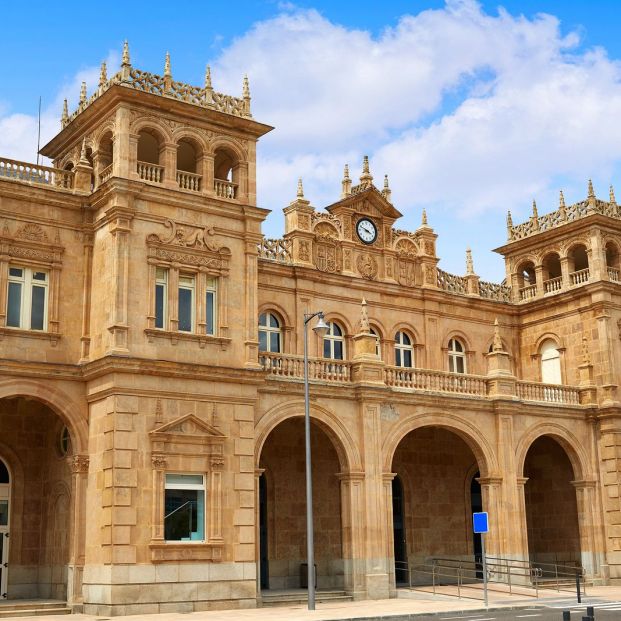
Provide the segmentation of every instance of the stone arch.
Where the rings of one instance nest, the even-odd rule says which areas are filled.
[[[528,452],[534,441],[543,436],[548,436],[557,441],[564,450],[572,466],[575,480],[593,479],[593,474],[589,472],[588,463],[589,463],[587,454],[577,437],[570,431],[563,426],[557,423],[536,423],[527,430],[522,436],[517,444],[516,453],[516,463],[518,476],[523,476],[526,458]]]
[[[399,253],[404,253],[407,255],[417,255],[419,248],[417,243],[413,240],[407,237],[401,236],[396,239],[392,247]]]
[[[361,456],[354,440],[341,420],[329,410],[311,402],[310,407],[311,420],[317,424],[330,439],[337,454],[342,472],[362,472]],[[304,416],[304,400],[295,400],[274,407],[263,415],[255,427],[255,464],[258,469],[263,446],[270,434],[280,423],[291,418]]]
[[[282,326],[280,327],[290,326],[292,325],[290,317],[286,310],[282,306],[275,302],[266,302],[260,305],[258,309],[258,316],[266,312],[272,312],[278,316],[282,322]]]
[[[109,121],[97,128],[97,130],[93,134],[91,139],[93,150],[94,152],[98,152],[101,146],[102,139],[108,134],[112,134],[113,138],[115,131],[115,126],[113,121]]]
[[[182,127],[175,130],[172,135],[172,141],[178,144],[180,141],[185,140],[194,144],[195,148],[199,151],[201,155],[207,152],[208,148],[207,143],[201,133],[189,127]]]
[[[215,156],[216,152],[221,149],[232,151],[237,160],[238,163],[246,163],[247,155],[245,151],[237,142],[226,136],[219,136],[206,144],[207,153],[212,156]]]
[[[407,333],[413,340],[413,344],[420,344],[421,342],[419,333],[412,324],[405,322],[399,322],[393,326],[387,337],[394,341],[395,336],[397,332],[401,331]]]
[[[452,329],[447,332],[441,341],[443,349],[444,348],[448,347],[448,344],[451,339],[456,339],[462,342],[464,349],[465,353],[472,349],[471,343],[469,338],[463,331],[459,330]]]
[[[495,476],[499,471],[496,457],[492,445],[474,424],[453,415],[442,413],[435,413],[431,414],[416,414],[405,418],[394,427],[385,438],[382,445],[382,459],[384,472],[390,473],[395,453],[402,440],[411,432],[424,427],[439,427],[456,434],[468,445],[477,460],[481,477]]]
[[[349,319],[345,315],[338,312],[331,311],[324,313],[324,320],[327,322],[336,322],[342,327],[344,332],[343,336],[344,338],[354,335],[353,327]]]
[[[0,380],[0,399],[20,397],[34,399],[43,403],[65,422],[69,430],[75,454],[87,453],[88,447],[88,427],[85,408],[76,403],[67,393],[57,387],[34,380],[10,378],[12,379]]]
[[[150,131],[159,134],[159,140],[160,144],[169,143],[173,143],[174,141],[171,131],[167,128],[165,124],[158,119],[154,118],[138,118],[130,125],[130,133],[136,135],[143,131]]]

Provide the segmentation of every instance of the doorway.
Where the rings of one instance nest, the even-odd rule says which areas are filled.
[[[483,511],[483,506],[480,482],[479,481],[480,473],[476,472],[472,478],[470,487],[471,509],[472,513]],[[476,577],[481,579],[483,578],[482,563],[482,535],[479,533],[473,533],[473,545],[474,559],[477,567]]]
[[[259,539],[260,543],[260,586],[261,590],[269,589],[269,571],[268,548],[267,494],[267,485],[264,472],[259,478],[259,531],[260,535]]]
[[[395,576],[396,584],[401,584],[408,583],[408,573],[406,533],[404,519],[404,506],[403,487],[402,482],[399,476],[395,476],[392,481],[393,530],[394,540]]]
[[[9,550],[9,518],[10,496],[10,476],[6,465],[0,458],[0,599],[7,599],[7,593]]]

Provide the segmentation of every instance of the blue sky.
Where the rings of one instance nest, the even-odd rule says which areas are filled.
[[[255,118],[277,127],[259,146],[259,204],[273,210],[264,229],[268,236],[282,235],[281,209],[294,197],[297,176],[303,176],[307,196],[318,209],[338,198],[343,165],[347,162],[354,177],[359,173],[362,154],[369,154],[378,185],[388,172],[396,206],[405,215],[398,227],[415,229],[424,206],[439,237],[441,268],[463,274],[465,247],[472,246],[477,271],[485,279],[500,281],[504,275],[503,261],[488,251],[505,242],[505,214],[510,207],[516,223],[527,218],[534,197],[542,214],[555,208],[559,188],[564,188],[568,203],[584,198],[588,178],[592,176],[598,195],[607,196],[609,183],[620,182],[621,144],[617,119],[621,113],[619,4],[612,1],[509,1],[476,3],[472,0],[429,1],[425,2],[220,2],[132,3],[82,4],[78,10],[50,10],[49,4],[29,4],[27,20],[22,6],[12,3],[4,7],[0,31],[0,51],[5,59],[0,97],[0,155],[32,161],[36,156],[35,118],[39,94],[43,97],[45,138],[54,134],[63,96],[76,102],[81,79],[94,85],[100,61],[107,58],[115,71],[123,39],[129,38],[133,65],[160,74],[165,52],[170,50],[174,79],[200,84],[207,61],[213,66],[214,87],[227,93],[240,93],[243,73],[249,72]]]

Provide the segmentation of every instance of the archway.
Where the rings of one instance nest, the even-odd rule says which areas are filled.
[[[411,431],[400,442],[395,451],[391,469],[403,482],[403,510],[408,569],[413,583],[424,583],[431,579],[422,566],[428,565],[433,558],[444,557],[474,561],[475,544],[472,532],[472,514],[475,489],[472,483],[473,474],[484,468],[485,464],[479,464],[473,450],[458,434],[448,429],[435,426],[427,426]]]
[[[6,543],[2,552],[7,558],[1,579],[6,587],[3,591],[8,599],[35,599],[40,598],[65,600],[67,596],[67,581],[70,552],[71,477],[72,433],[58,415],[44,403],[27,398],[0,398],[0,459],[5,468],[0,467],[0,534]]]
[[[281,421],[269,434],[262,447],[259,464],[263,471],[259,483],[259,532],[260,568],[268,573],[267,577],[261,576],[261,587],[275,590],[305,588],[306,538],[305,463],[304,419],[298,416]],[[338,476],[342,469],[334,442],[319,425],[311,421],[311,440],[313,484],[313,511],[315,535],[315,560],[318,589],[343,589],[345,585],[341,515],[340,482]]]
[[[571,462],[564,448],[552,437],[544,435],[536,439],[529,448],[524,461],[524,476],[527,480],[524,489],[529,558],[531,562],[541,564],[545,570],[544,564],[581,564],[580,535],[576,491],[572,483],[575,477]]]

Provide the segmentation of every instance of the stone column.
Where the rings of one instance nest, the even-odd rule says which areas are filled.
[[[565,256],[560,258],[561,269],[562,279],[562,289],[565,290],[569,289],[570,285],[570,275],[569,260],[567,256]]]
[[[70,522],[70,553],[67,583],[67,602],[73,606],[81,604],[83,600],[82,583],[85,560],[86,496],[86,491],[88,480],[89,459],[88,455],[73,455],[70,463],[72,474],[72,512]]]
[[[595,480],[580,480],[571,482],[576,490],[577,511],[578,515],[580,542],[581,562],[587,576],[592,576],[598,574],[600,561],[602,560],[596,548],[596,543],[595,532],[596,524],[594,508],[595,504],[595,489],[597,484]]]
[[[258,257],[257,244],[259,240],[255,239],[248,239],[245,244],[245,282],[244,286],[245,296],[245,305],[246,309],[245,316],[245,361],[244,366],[247,368],[261,368],[258,361],[258,327],[257,323],[258,313],[257,291],[258,269]]]
[[[138,136],[134,136],[134,140],[130,142],[130,112],[128,108],[121,106],[116,110],[114,126],[113,145],[113,176],[127,179],[136,176],[136,157]]]
[[[363,472],[338,473],[341,490],[341,511],[344,575],[344,585],[346,592],[355,599],[363,599],[365,594],[365,574],[364,551],[366,530],[364,526],[364,480],[365,476]]]
[[[480,477],[478,480],[481,486],[483,505],[484,511],[488,512],[490,529],[485,541],[486,556],[491,557],[503,557],[503,549],[502,521],[504,516],[501,515],[501,487],[503,482],[503,478],[498,476],[493,477]]]
[[[535,265],[536,289],[536,295],[541,298],[544,294],[543,273],[543,265]]]
[[[159,165],[164,167],[163,178],[163,186],[173,189],[178,189],[178,185],[176,177],[177,165],[177,147],[176,143],[164,143],[160,148]]]

